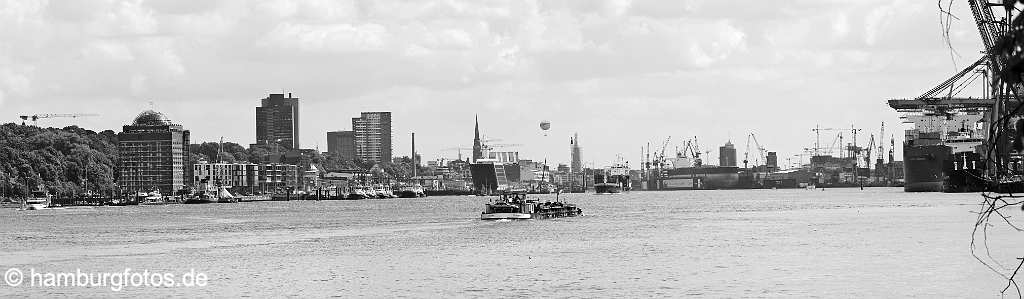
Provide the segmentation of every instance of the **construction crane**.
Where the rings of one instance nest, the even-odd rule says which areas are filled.
[[[457,158],[458,160],[462,160],[462,150],[466,150],[471,151],[473,150],[473,148],[459,147],[453,147],[451,148],[446,148],[441,150],[444,151],[458,151],[458,155]]]
[[[485,146],[489,148],[489,149],[507,147],[520,147],[524,145],[522,144],[486,144]]]
[[[50,113],[45,114],[25,115],[19,116],[22,120],[22,125],[25,125],[25,121],[30,120],[33,122],[33,125],[36,125],[39,119],[53,118],[73,118],[94,116],[98,116],[98,114],[86,113],[72,113],[64,114]]]

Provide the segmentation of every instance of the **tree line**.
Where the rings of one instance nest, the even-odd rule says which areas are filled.
[[[109,130],[98,132],[74,126],[59,128],[44,128],[7,123],[0,126],[0,196],[23,197],[40,188],[56,196],[75,196],[88,193],[100,195],[116,194],[116,183],[119,179],[118,166],[118,137],[116,132]],[[305,165],[315,164],[324,170],[340,170],[351,169],[368,170],[375,168],[390,176],[402,178],[411,177],[413,164],[409,157],[399,158],[397,162],[389,161],[378,163],[356,159],[343,159],[336,155],[315,152],[310,155],[302,155],[290,164]],[[232,163],[266,163],[274,152],[262,147],[247,148],[232,142],[206,142],[190,145],[190,163],[202,161]]]

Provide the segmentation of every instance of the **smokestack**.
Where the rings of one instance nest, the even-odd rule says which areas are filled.
[[[412,152],[413,170],[412,174],[414,178],[415,177],[417,176],[417,170],[418,162],[416,158],[415,139],[415,133],[411,133],[412,145]]]

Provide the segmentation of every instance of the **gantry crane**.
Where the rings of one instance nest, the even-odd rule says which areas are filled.
[[[22,120],[22,125],[25,125],[25,121],[30,120],[33,122],[33,125],[36,125],[39,119],[53,118],[73,118],[94,116],[98,116],[98,114],[88,113],[67,113],[63,114],[55,113],[44,113],[46,114],[24,115],[19,116]]]

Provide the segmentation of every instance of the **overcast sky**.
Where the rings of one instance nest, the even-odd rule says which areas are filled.
[[[418,148],[426,160],[458,153],[448,148],[472,146],[473,114],[480,114],[482,133],[506,143],[517,143],[524,159],[568,161],[568,136],[578,131],[586,161],[602,167],[620,154],[636,165],[643,144],[657,148],[671,135],[668,153],[683,139],[698,135],[701,145],[717,158],[717,147],[731,138],[742,158],[748,133],[753,131],[763,146],[785,159],[814,144],[813,127],[861,127],[860,144],[884,122],[899,145],[903,135],[897,114],[885,105],[890,97],[915,97],[978,58],[981,46],[967,4],[955,3],[950,39],[958,54],[952,55],[943,38],[938,2],[917,0],[824,1],[820,0],[752,1],[615,0],[527,1],[456,0],[440,1],[235,1],[197,0],[120,1],[0,1],[0,119],[14,122],[18,115],[41,113],[99,113],[98,117],[73,120],[47,120],[39,124],[62,126],[74,123],[94,130],[119,129],[151,105],[192,131],[193,142],[224,139],[248,145],[254,141],[254,109],[268,93],[291,92],[301,99],[301,146],[326,151],[326,131],[351,129],[351,119],[363,111],[393,111],[395,156],[409,155],[409,133],[416,131]],[[543,119],[553,123],[546,136],[538,128]]]

